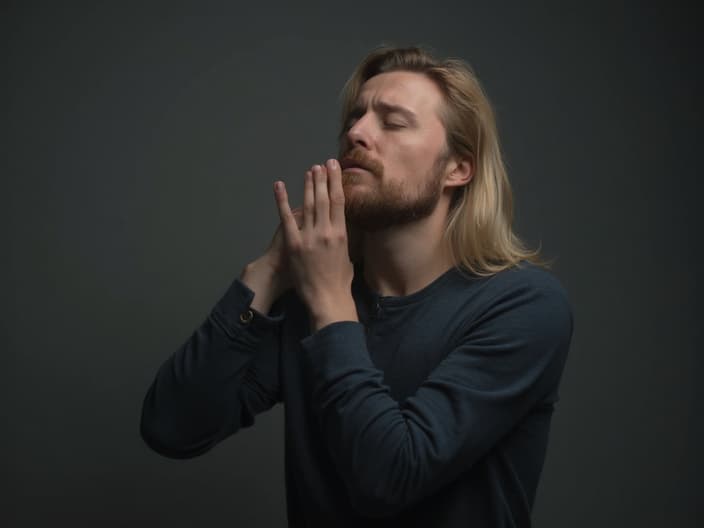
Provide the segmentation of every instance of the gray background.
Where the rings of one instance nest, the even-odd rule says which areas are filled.
[[[0,12],[3,49],[2,204],[2,405],[0,525],[40,526],[71,521],[78,526],[284,526],[283,407],[259,416],[254,427],[240,432],[200,458],[176,462],[151,453],[137,434],[142,400],[157,368],[199,325],[245,263],[264,251],[278,221],[271,188],[274,179],[285,179],[297,205],[305,168],[335,155],[339,90],[354,66],[375,44],[427,44],[440,54],[463,57],[475,67],[496,108],[516,200],[516,229],[530,244],[541,244],[573,301],[576,327],[534,512],[536,527],[701,526],[702,452],[701,325],[700,236],[694,208],[699,199],[702,90],[698,9],[683,3],[540,3],[408,2],[237,6],[233,1],[192,7],[178,1],[150,7],[133,4],[5,3]]]

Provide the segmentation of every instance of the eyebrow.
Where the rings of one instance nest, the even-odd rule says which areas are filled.
[[[415,113],[409,109],[405,107],[381,101],[378,101],[372,105],[378,111],[385,114],[392,113],[399,113],[406,117],[411,124],[417,124],[417,118]],[[351,109],[350,116],[358,116],[364,114],[364,108],[362,104],[358,103]]]

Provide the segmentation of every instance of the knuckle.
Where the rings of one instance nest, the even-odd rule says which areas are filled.
[[[344,205],[345,201],[344,193],[342,192],[332,192],[330,195],[330,202],[336,205]]]
[[[335,241],[341,244],[347,242],[347,234],[345,230],[340,230],[335,235]]]
[[[335,239],[334,234],[330,229],[325,229],[320,233],[319,238],[320,242],[325,245],[327,246],[331,245],[334,240]]]

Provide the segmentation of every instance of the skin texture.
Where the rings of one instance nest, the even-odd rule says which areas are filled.
[[[357,102],[345,126],[347,130],[341,145],[341,160],[348,156],[368,170],[343,170],[343,184],[347,201],[346,213],[351,222],[367,231],[375,231],[426,217],[435,209],[442,193],[442,183],[447,155],[444,128],[438,116],[442,95],[434,83],[425,76],[409,72],[392,72],[374,76],[364,84]]]
[[[365,280],[382,294],[405,295],[424,287],[452,265],[447,249],[442,246],[442,232],[453,188],[468,183],[472,175],[471,160],[458,160],[447,154],[446,134],[438,113],[443,96],[434,82],[422,74],[401,71],[381,74],[371,78],[363,86],[340,146],[340,159],[343,164],[353,163],[364,169],[342,169],[338,160],[331,159],[322,165],[314,165],[305,175],[301,226],[291,210],[284,182],[274,183],[274,194],[281,220],[282,242],[287,257],[290,279],[310,312],[312,332],[336,321],[358,321],[355,305],[351,293],[353,267],[348,254],[346,215],[364,231]],[[391,107],[403,107],[406,112]]]
[[[351,294],[351,285],[353,277],[353,266],[348,254],[347,233],[344,212],[345,197],[343,192],[341,168],[336,160],[330,159],[325,166],[315,165],[305,175],[304,184],[303,227],[299,228],[289,206],[287,193],[283,182],[275,182],[275,194],[281,219],[285,244],[288,252],[290,269],[295,287],[310,312],[312,332],[336,321],[358,321],[355,304]]]
[[[340,161],[333,159],[310,168],[304,175],[304,202],[302,208],[292,211],[284,183],[278,180],[274,185],[274,194],[281,222],[267,251],[260,257],[246,265],[240,277],[255,293],[251,307],[266,314],[277,297],[293,286],[310,311],[312,332],[336,321],[358,321],[351,289],[353,269],[348,252],[346,213],[362,232],[362,257],[364,261],[364,280],[381,295],[407,295],[421,289],[450,268],[453,263],[442,236],[453,190],[472,180],[473,161],[448,155],[445,130],[439,115],[443,99],[439,89],[426,75],[398,70],[371,77],[363,86],[340,143]]]

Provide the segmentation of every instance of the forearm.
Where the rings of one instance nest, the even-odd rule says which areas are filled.
[[[224,339],[211,321],[207,321],[161,366],[144,400],[141,424],[142,435],[149,445],[161,454],[174,457],[188,457],[195,456],[205,451],[220,439],[220,433],[225,431],[229,417],[236,416],[237,401],[234,397],[237,393],[249,356],[228,350]],[[229,365],[221,359],[228,354],[233,355]],[[225,380],[219,372],[228,372],[229,376]]]
[[[278,381],[277,372],[278,348],[275,326],[282,316],[274,318],[256,315],[251,318],[246,317],[251,306],[252,293],[241,281],[234,281],[232,286],[203,323],[176,352],[162,364],[144,400],[141,422],[142,436],[150,447],[167,456],[182,458],[195,456],[206,451],[225,437],[252,423],[254,414],[272,406],[277,401]],[[252,362],[256,362],[257,382],[248,385],[246,374]]]
[[[518,293],[510,293],[494,299],[481,313],[481,322],[467,326],[453,340],[450,351],[436,364],[413,393],[397,402],[384,379],[385,374],[371,359],[365,328],[358,323],[341,321],[330,325],[301,340],[303,357],[310,372],[313,411],[317,416],[331,456],[348,489],[352,504],[361,513],[372,516],[392,515],[445,486],[487,453],[550,394],[554,392],[559,381],[571,334],[571,314],[561,299],[545,294],[543,290],[523,287]],[[407,339],[402,350],[393,348],[400,357],[432,357],[423,341]],[[423,332],[409,326],[410,338]],[[444,347],[442,335],[433,341]],[[409,360],[408,369],[421,368]]]

